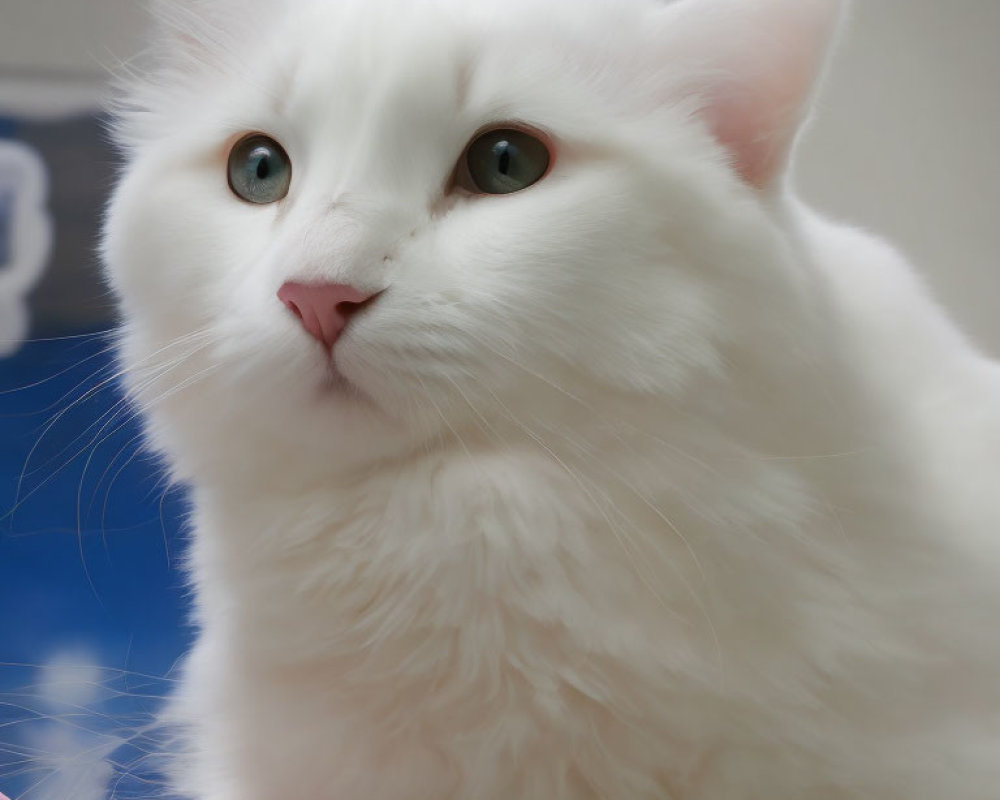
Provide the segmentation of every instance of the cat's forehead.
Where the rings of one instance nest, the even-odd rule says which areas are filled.
[[[286,109],[325,107],[329,112],[356,113],[361,109],[424,108],[427,113],[439,113],[467,102],[500,105],[514,98],[529,106],[536,94],[540,103],[552,103],[551,95],[579,67],[595,59],[595,53],[610,41],[609,27],[618,33],[638,27],[635,21],[643,2],[594,0],[548,0],[544,5],[532,0],[362,0],[313,0],[287,9],[285,19],[276,27],[270,50],[272,79],[281,84],[280,95]]]
[[[424,13],[414,13],[414,7],[393,3],[320,2],[316,0],[299,9],[284,22],[273,43],[274,69],[271,78],[281,82],[281,104],[291,113],[325,110],[329,113],[358,114],[411,97],[429,103],[458,97],[469,61],[468,50],[452,19],[440,12],[444,2],[422,3]]]

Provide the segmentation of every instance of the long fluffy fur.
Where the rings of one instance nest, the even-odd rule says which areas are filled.
[[[512,2],[349,0],[215,2],[177,10],[149,75],[129,91],[120,123],[130,162],[111,208],[105,246],[109,277],[125,309],[122,352],[136,400],[148,410],[150,438],[195,496],[191,563],[201,634],[168,717],[189,743],[176,768],[178,790],[196,800],[590,798],[986,800],[1000,781],[1000,642],[992,633],[999,609],[1000,372],[963,339],[888,245],[825,221],[800,205],[787,187],[781,148],[789,146],[808,87],[788,87],[769,58],[806,40],[800,74],[819,74],[825,37],[780,39],[781,21],[815,10],[829,33],[831,1],[751,0]],[[465,142],[486,124],[513,120],[545,130],[557,144],[553,173],[531,189],[505,198],[471,198],[447,189]],[[385,291],[337,343],[336,363],[353,388],[330,391],[322,354],[274,295],[283,280],[321,277]],[[228,146],[249,129],[280,139],[294,162],[293,192],[278,206],[254,207],[232,198],[224,180]],[[741,61],[714,60],[736,41],[753,41]],[[768,105],[740,106],[755,86],[769,87]],[[752,110],[755,148],[739,138]],[[767,158],[744,167],[766,141]]]

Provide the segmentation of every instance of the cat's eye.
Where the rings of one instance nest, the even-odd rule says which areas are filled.
[[[272,138],[262,134],[251,134],[242,138],[231,150],[228,163],[228,179],[230,188],[239,197],[254,204],[269,204],[281,200],[288,194],[292,172],[290,159],[280,144]]]
[[[472,141],[466,151],[464,169],[459,171],[458,182],[466,189],[479,193],[497,195],[520,191],[542,179],[548,170],[551,159],[549,148],[540,138],[522,130],[501,128],[485,132]]]

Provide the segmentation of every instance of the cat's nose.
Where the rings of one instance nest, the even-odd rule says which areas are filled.
[[[278,297],[300,320],[304,328],[328,349],[332,348],[346,326],[350,315],[374,297],[374,293],[367,293],[345,284],[287,282],[278,291]]]

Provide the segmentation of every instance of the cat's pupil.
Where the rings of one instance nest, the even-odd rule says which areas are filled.
[[[506,176],[510,174],[511,151],[512,147],[508,141],[501,141],[495,146],[494,151],[498,156],[498,169],[500,173]]]
[[[270,168],[269,159],[266,153],[258,154],[256,169],[256,175],[259,180],[264,180],[270,175]]]

